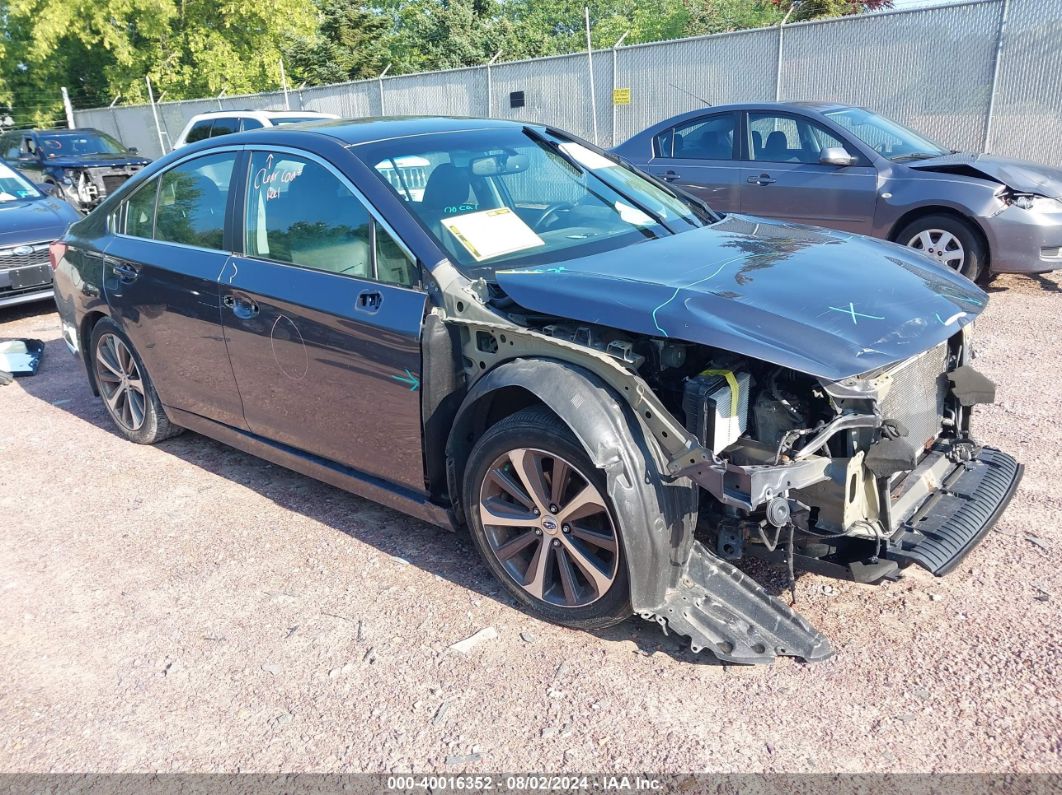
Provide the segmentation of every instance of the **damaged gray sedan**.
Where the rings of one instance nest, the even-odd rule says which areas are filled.
[[[53,246],[56,294],[66,338],[123,437],[150,444],[188,428],[445,527],[467,527],[488,568],[524,607],[549,621],[596,630],[636,614],[689,638],[691,647],[727,661],[759,664],[784,654],[817,661],[832,653],[828,640],[734,565],[749,557],[869,584],[897,578],[909,564],[943,575],[965,556],[994,524],[1016,489],[1023,469],[1010,455],[979,442],[970,425],[974,406],[994,400],[994,386],[973,368],[972,325],[988,298],[954,271],[900,246],[853,235],[716,212],[555,129],[496,120],[388,119],[258,131],[190,145],[154,163]]]

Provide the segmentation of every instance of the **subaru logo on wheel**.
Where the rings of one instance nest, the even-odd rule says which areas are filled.
[[[542,522],[542,527],[548,531],[555,531],[557,528],[557,523],[554,519],[546,517]]]

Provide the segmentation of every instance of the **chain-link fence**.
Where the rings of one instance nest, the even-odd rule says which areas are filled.
[[[1062,166],[1062,50],[1057,43],[1062,24],[1062,4],[1053,0],[970,0],[945,6],[873,14],[598,51],[586,53],[292,90],[287,98],[292,110],[318,110],[348,117],[407,114],[490,116],[551,124],[610,147],[653,122],[709,103],[774,100],[831,100],[863,105],[906,124],[958,150],[987,151]],[[284,93],[269,93],[157,104],[154,114],[149,105],[75,111],[76,124],[104,129],[153,158],[168,150],[192,115],[208,110],[284,108]]]

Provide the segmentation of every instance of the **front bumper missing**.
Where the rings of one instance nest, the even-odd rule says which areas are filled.
[[[1022,478],[1024,467],[1010,456],[994,448],[984,447],[974,460],[956,466],[943,480],[941,485],[903,524],[900,531],[889,543],[887,557],[902,564],[916,563],[937,576],[942,576],[955,568],[992,528],[1010,501]]]
[[[826,659],[833,654],[829,641],[783,602],[767,593],[758,583],[735,567],[710,553],[698,542],[694,542],[677,585],[668,590],[664,603],[653,610],[639,613],[644,619],[656,621],[663,628],[691,638],[692,652],[709,651],[722,661],[747,664],[769,663],[778,656],[796,656],[810,662]]]

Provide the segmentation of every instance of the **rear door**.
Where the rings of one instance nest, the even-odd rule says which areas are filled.
[[[665,181],[675,184],[705,200],[715,209],[730,213],[740,209],[739,185],[740,163],[736,160],[738,136],[738,114],[731,112],[706,115],[687,121],[656,136],[653,142],[654,156],[648,166],[649,173]]]
[[[225,225],[232,177],[242,153],[233,150],[195,156],[183,161],[143,185],[124,202],[112,219],[115,235],[104,256],[104,290],[113,314],[132,341],[165,405],[238,427],[244,427],[243,411],[222,334],[218,278],[230,256]]]
[[[795,221],[867,234],[871,228],[877,197],[877,171],[856,148],[848,145],[821,125],[799,114],[755,111],[748,113],[747,128],[748,136],[742,168],[741,193],[741,212]],[[822,148],[841,147],[858,159],[855,166],[822,165],[819,161]]]
[[[244,220],[243,255],[234,258],[221,277],[226,340],[251,432],[382,479],[423,492],[424,486],[419,380],[421,369],[420,337],[426,302],[413,258],[371,210],[356,187],[330,163],[310,153],[282,148],[252,150],[240,214]]]

